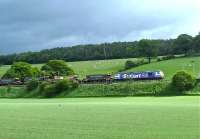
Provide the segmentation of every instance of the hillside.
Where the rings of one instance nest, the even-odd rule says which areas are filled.
[[[166,77],[166,79],[171,79],[172,77],[177,71],[184,70],[192,74],[197,77],[198,76],[200,75],[200,57],[190,57],[188,58],[181,58],[169,60],[159,62],[155,62],[153,63],[141,66],[128,70],[129,71],[150,71],[161,70],[165,73]]]
[[[124,68],[124,63],[128,60],[134,60],[134,58],[130,58],[132,59],[124,59],[106,60],[89,61],[73,62],[68,62],[68,64],[75,72],[77,74],[82,78],[83,77],[86,75],[91,74],[110,74],[115,73]],[[0,69],[0,76],[2,76],[10,66],[1,66]],[[33,66],[36,66],[40,68],[43,65],[41,64],[36,64]]]
[[[130,69],[130,70],[124,72],[129,72],[146,71],[150,71],[161,70],[165,73],[166,77],[166,79],[171,79],[172,77],[177,71],[184,70],[191,73],[192,74],[197,77],[198,76],[200,75],[200,57],[189,57],[185,58],[180,58],[169,60],[158,62],[154,62],[150,64],[145,65]],[[136,60],[133,58],[131,59],[124,59],[106,60],[88,61],[72,62],[68,62],[68,65],[74,70],[77,75],[82,78],[86,75],[91,74],[111,74],[115,73],[124,68],[124,65],[127,60]],[[0,69],[0,76],[2,76],[6,71],[9,67],[10,66],[1,66]],[[41,64],[35,64],[34,66],[40,67],[43,65]]]

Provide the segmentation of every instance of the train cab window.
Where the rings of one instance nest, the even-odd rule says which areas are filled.
[[[154,75],[153,72],[149,72],[148,75],[150,77],[152,77]]]

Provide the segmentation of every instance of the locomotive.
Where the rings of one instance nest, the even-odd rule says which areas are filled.
[[[160,80],[164,78],[164,73],[161,71],[147,71],[145,72],[135,72],[123,73],[119,73],[115,75],[114,76],[114,80],[120,81],[125,80]]]

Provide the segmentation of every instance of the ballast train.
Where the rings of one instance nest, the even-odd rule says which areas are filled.
[[[87,75],[85,79],[81,80],[84,82],[82,83],[87,83],[104,82],[109,83],[113,81],[118,81],[135,80],[159,80],[164,79],[164,73],[161,71],[147,71],[145,72],[134,72],[122,73],[118,73],[112,76],[113,75],[105,74],[91,75]]]

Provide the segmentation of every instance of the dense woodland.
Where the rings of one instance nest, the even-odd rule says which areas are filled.
[[[39,52],[27,52],[18,54],[4,55],[0,55],[0,64],[4,64],[8,65],[18,61],[22,61],[27,62],[33,64],[42,63],[46,63],[47,61],[55,59],[69,61],[78,61],[91,60],[114,59],[120,58],[143,57],[151,57],[164,55],[183,54],[189,55],[200,52],[200,32],[197,36],[193,37],[189,35],[185,34],[180,35],[177,39],[161,40],[146,40],[144,39],[139,41],[129,42],[119,42],[99,44],[87,45],[79,45],[71,47],[65,47],[50,49],[43,50]]]

